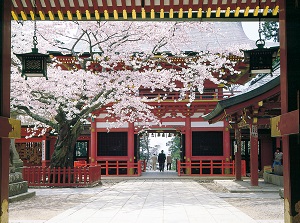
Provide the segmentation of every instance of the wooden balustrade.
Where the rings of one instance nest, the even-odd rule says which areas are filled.
[[[142,166],[141,162],[143,161],[138,161],[137,163],[133,163],[128,161],[122,161],[116,160],[117,161],[108,160],[110,161],[105,160],[107,161],[98,161],[98,165],[99,163],[101,166],[101,175],[104,176],[140,176],[142,171]]]
[[[177,164],[178,176],[187,175],[208,176],[234,176],[235,174],[235,163],[234,161],[230,162],[227,162],[223,160],[217,161],[219,160],[199,160],[201,161],[183,162],[178,161]],[[245,160],[242,160],[242,176],[246,176],[246,167]]]
[[[64,168],[54,168],[35,166],[28,167],[23,167],[23,177],[25,181],[28,181],[28,186],[36,186],[71,187],[82,187],[91,186],[95,185],[101,181],[101,166],[92,166],[78,167],[70,168],[72,167]]]

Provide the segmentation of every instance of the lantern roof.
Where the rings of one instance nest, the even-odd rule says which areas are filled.
[[[224,0],[220,1],[214,0],[208,0],[204,1],[200,0],[187,1],[179,0],[169,0],[165,1],[157,0],[120,0],[116,1],[108,0],[56,0],[34,0],[12,0],[12,5],[11,13],[14,20],[63,20],[67,21],[74,20],[149,20],[188,20],[203,21],[208,20],[221,21],[240,20],[257,21],[258,17],[274,21],[278,21],[279,5],[279,0],[245,0],[241,1],[231,0]]]
[[[49,57],[49,54],[45,54],[39,53],[37,48],[32,48],[32,52],[18,54],[14,54],[21,60],[22,60],[22,58],[27,56],[34,57],[32,56],[45,57],[45,58]]]

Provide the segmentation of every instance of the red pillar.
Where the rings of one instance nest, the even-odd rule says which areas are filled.
[[[129,162],[133,163],[134,161],[134,123],[129,123],[128,132],[128,156]]]
[[[276,137],[276,148],[281,148],[281,137]]]
[[[228,127],[226,127],[228,126],[224,127],[223,134],[223,148],[225,161],[228,162],[230,161],[230,132]],[[224,124],[226,123],[225,121]]]
[[[273,161],[273,155],[274,157],[273,149],[272,138],[268,137],[265,137],[261,139],[261,155],[260,153],[261,159],[261,169],[265,168],[264,167],[264,166],[268,166],[272,165]]]
[[[258,186],[258,136],[257,125],[256,123],[254,124],[250,124],[250,149],[251,147],[250,154],[250,167],[251,181],[251,185],[254,186]]]
[[[90,155],[89,160],[91,165],[97,165],[97,140],[96,121],[92,119],[91,126],[91,140]]]
[[[237,147],[235,153],[235,179],[236,181],[240,181],[242,180],[241,175],[241,129],[236,126],[235,129],[235,138]]]
[[[226,163],[231,161],[230,156],[230,133],[229,128],[225,125],[223,132],[223,150],[224,160]],[[230,168],[226,167],[226,164],[225,167],[224,173],[226,174],[230,174]],[[224,121],[224,124],[226,124],[228,123]]]
[[[6,118],[10,118],[10,75],[11,53],[11,1],[5,1],[0,4],[0,67],[0,116]],[[0,138],[0,223],[8,223],[8,201],[9,167],[9,154],[10,138]],[[6,130],[4,125],[0,122],[1,130]]]
[[[290,0],[279,1],[279,5],[280,11],[279,15],[280,37],[280,77],[281,99],[281,113],[284,114],[299,109],[300,94],[299,83],[299,69],[300,59],[299,55],[300,43],[299,38],[300,40],[300,9],[298,1]],[[294,134],[292,135],[288,135],[282,136],[283,165],[284,187],[284,214],[286,223],[299,222],[295,219],[299,218],[299,211],[300,195],[299,191],[300,185],[300,176],[299,172],[300,168],[300,145],[299,134]]]
[[[189,162],[191,161],[192,147],[192,138],[191,123],[191,119],[188,115],[185,120],[185,162]]]

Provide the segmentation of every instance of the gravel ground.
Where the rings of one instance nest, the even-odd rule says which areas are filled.
[[[78,204],[78,200],[83,200],[91,198],[97,193],[104,190],[119,182],[115,180],[102,180],[102,185],[97,186],[92,188],[84,189],[79,188],[71,189],[67,192],[61,192],[64,190],[58,189],[50,189],[40,190],[36,196],[26,200],[10,203],[9,208],[9,217],[10,221],[16,222],[19,220],[47,220]],[[222,187],[210,181],[199,181],[197,182],[229,203],[259,222],[275,222],[275,220],[283,220],[283,199],[280,198],[278,194],[274,193],[230,193]]]
[[[283,223],[284,215],[284,200],[280,197],[278,193],[230,193],[225,189],[223,187],[212,182],[198,182],[203,186],[209,190],[215,193],[220,197],[230,204],[239,209],[251,217],[255,220],[260,220],[263,222],[269,220],[268,222],[272,222],[272,220],[282,220]]]

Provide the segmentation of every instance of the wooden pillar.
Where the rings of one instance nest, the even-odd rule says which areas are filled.
[[[235,153],[235,179],[236,181],[240,181],[242,180],[241,175],[241,129],[236,126],[235,129],[235,138],[237,147]]]
[[[128,154],[129,162],[134,162],[134,123],[129,123],[128,136]]]
[[[250,167],[251,181],[251,185],[254,186],[258,186],[258,135],[257,126],[257,122],[253,122],[255,123],[250,124]],[[254,119],[256,119],[255,117]]]
[[[223,149],[225,161],[228,162],[230,161],[230,134],[229,128],[226,126],[225,128],[224,126],[223,135]]]
[[[191,124],[191,120],[190,116],[186,116],[185,123],[185,158],[184,162],[189,163],[191,162],[192,148],[192,137]],[[186,174],[190,174],[191,173],[191,169],[190,168],[186,168]]]
[[[231,156],[230,149],[230,134],[229,127],[227,125],[223,125],[225,126],[223,130],[223,151],[224,161],[229,163],[231,161],[230,156]],[[226,174],[230,174],[230,168],[226,167],[226,164],[225,167],[224,173]],[[224,121],[224,124],[228,123]]]
[[[89,161],[91,165],[97,165],[97,147],[98,149],[97,144],[97,133],[96,128],[97,130],[96,121],[97,120],[92,119],[91,124],[91,141],[90,154]]]
[[[0,4],[0,117],[9,118],[10,116],[10,75],[11,53],[11,1],[5,1]],[[1,138],[4,136],[0,136],[0,219],[0,223],[8,223],[8,201],[9,167],[9,154],[10,138]],[[1,130],[5,130],[6,126],[1,122],[5,119],[0,119],[0,125]]]
[[[300,49],[300,22],[300,9],[298,1],[290,0],[279,1],[280,7],[279,20],[280,30],[280,70],[281,74],[280,76],[281,98],[281,113],[284,114],[299,109],[299,69],[300,59],[299,55]],[[294,134],[292,135],[286,135],[282,136],[283,165],[284,169],[283,173],[284,177],[284,212],[285,223],[299,222],[300,217],[299,208],[297,210],[296,205],[300,206],[300,195],[299,191],[300,185],[300,176],[299,172],[300,168],[300,153],[299,134]]]
[[[276,148],[281,148],[281,137],[276,137]]]
[[[261,141],[261,155],[260,153],[261,159],[261,169],[265,168],[263,167],[266,166],[271,166],[273,164],[273,160],[274,154],[272,144],[272,138],[268,137],[263,137]]]

